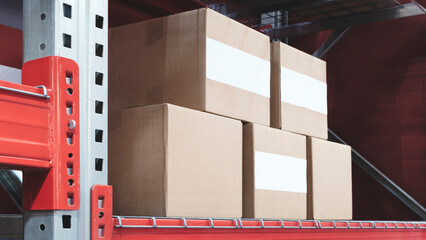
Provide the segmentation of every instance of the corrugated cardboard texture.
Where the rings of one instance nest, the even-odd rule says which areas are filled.
[[[242,122],[167,104],[158,105],[132,108],[112,112],[113,126],[115,130],[111,130],[110,139],[121,139],[110,142],[110,164],[115,168],[110,168],[110,182],[117,190],[115,197],[115,206],[114,210],[116,214],[178,217],[226,217],[237,218],[242,216]],[[141,131],[140,126],[150,125],[149,130]]]
[[[243,210],[244,217],[253,218],[271,218],[294,219],[306,219],[307,215],[306,203],[307,199],[307,194],[301,193],[255,189],[254,184],[254,151],[259,151],[276,154],[299,158],[306,159],[306,137],[304,136],[253,124],[244,124],[244,131],[243,178]]]
[[[269,125],[269,98],[228,85],[217,83],[206,79],[206,36],[270,62],[269,50],[270,52],[269,37],[211,10],[201,9],[170,16],[133,24],[111,29],[109,36],[109,108],[117,108],[162,103],[170,103],[198,110],[205,111],[233,118],[265,125]]]
[[[285,67],[292,70],[306,75],[310,77],[323,82],[326,83],[326,62],[313,56],[306,53],[281,42],[280,44],[280,48],[281,66]]]
[[[242,211],[242,122],[170,105],[169,104],[168,127],[168,162],[167,166],[168,186],[168,201],[167,206],[168,216],[213,217],[241,217]]]
[[[109,113],[109,164],[108,168],[109,183],[113,186],[114,192],[114,199],[113,204],[114,214],[125,215],[151,215],[166,216],[166,211],[165,207],[166,199],[166,184],[165,180],[166,168],[165,162],[166,156],[166,141],[167,127],[166,122],[167,114],[165,106],[148,106],[141,108],[130,108],[119,110],[111,110]]]
[[[222,84],[218,82],[207,79],[206,98],[206,110],[210,112],[243,120],[257,123],[268,126],[270,112],[269,105],[270,100],[263,96],[247,91]],[[270,50],[269,37],[242,24],[229,18],[225,17],[221,14],[211,10],[207,10],[206,32],[206,36],[223,43],[246,52],[269,62],[271,58],[269,54]]]
[[[310,136],[318,136],[316,137],[327,139],[328,135],[328,130],[327,115],[321,114],[317,112],[298,106],[283,102],[281,102],[282,122],[282,129],[293,132]]]
[[[305,108],[287,103],[281,101],[281,67],[284,67],[293,71],[298,72],[322,82],[326,83],[326,63],[321,60],[287,45],[279,42],[271,43],[271,126],[274,127],[297,133],[324,139],[327,139],[328,133],[327,115]]]
[[[259,123],[265,125],[269,125],[269,118],[264,117],[270,115],[270,111],[269,107],[270,102],[269,98],[241,89],[218,82],[207,79],[206,82],[206,110],[209,112],[224,116],[230,117],[241,120]],[[230,106],[225,108],[226,105]]]
[[[171,103],[199,110],[205,110],[205,61],[206,21],[205,10],[196,10],[119,27],[111,29],[109,33],[109,108],[116,108],[134,106],[140,106],[158,103]]]
[[[318,220],[324,219],[347,220],[352,219],[352,186],[351,163],[351,149],[349,146],[326,141],[324,140],[308,137],[307,143],[308,155],[308,218]]]
[[[271,87],[270,110],[270,127],[277,128],[281,129],[282,124],[281,123],[282,119],[281,118],[281,79],[281,71],[280,48],[280,42],[273,42],[270,49],[271,55],[271,83],[270,87]]]
[[[207,9],[206,12],[207,16],[206,27],[206,33],[207,37],[211,38],[236,48],[244,51],[255,56],[263,59],[269,62],[270,60],[270,46],[269,37],[255,30],[227,17],[225,17],[221,14],[215,11]],[[204,9],[198,11],[205,11]]]

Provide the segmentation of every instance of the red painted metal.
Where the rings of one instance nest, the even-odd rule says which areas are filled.
[[[151,239],[158,240],[169,239],[178,240],[183,239],[187,240],[194,239],[216,240],[221,239],[333,239],[405,239],[424,239],[426,236],[426,222],[382,222],[360,221],[299,221],[259,220],[229,219],[225,220],[217,219],[164,218],[136,218],[116,217],[112,220],[114,225],[113,240],[122,240]]]
[[[112,215],[112,186],[102,185],[93,185],[91,192],[91,228],[92,240],[96,240],[100,239],[111,240],[112,238],[112,221],[111,223]]]
[[[22,68],[23,44],[23,33],[21,30],[13,28],[0,24],[0,65],[3,65],[15,68]]]
[[[22,72],[22,81],[23,85],[0,81],[0,86],[29,93],[43,94],[43,89],[34,86],[44,85],[49,98],[45,98],[7,90],[0,90],[0,167],[4,168],[19,169],[24,170],[23,195],[24,210],[75,210],[79,208],[79,123],[79,83],[78,79],[79,73],[78,66],[73,60],[57,57],[46,57],[25,63]],[[72,110],[67,113],[67,108]],[[72,126],[68,125],[72,120]]]

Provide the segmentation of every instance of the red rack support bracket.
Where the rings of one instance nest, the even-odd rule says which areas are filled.
[[[79,208],[80,199],[79,174],[79,73],[78,66],[73,60],[58,57],[46,57],[24,63],[22,71],[22,85],[0,81],[0,168],[19,169],[24,171],[23,196],[24,210],[75,210]]]
[[[111,219],[112,219],[112,186],[102,185],[93,185],[91,192],[91,230],[92,240],[112,240],[112,235],[113,227]]]

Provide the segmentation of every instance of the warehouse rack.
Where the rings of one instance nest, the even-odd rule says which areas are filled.
[[[14,220],[23,221],[25,240],[144,239],[324,239],[336,238],[341,239],[384,238],[388,239],[425,238],[426,222],[348,221],[333,221],[241,219],[134,217],[112,215],[112,187],[107,185],[108,105],[107,91],[108,87],[108,15],[107,0],[24,0],[24,60],[22,85],[0,81],[1,122],[7,122],[8,126],[0,124],[2,136],[0,142],[8,145],[0,153],[0,167],[24,170],[24,219],[14,216]]]

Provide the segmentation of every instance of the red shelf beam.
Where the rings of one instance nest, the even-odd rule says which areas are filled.
[[[297,221],[280,220],[215,219],[172,218],[128,217],[113,217],[113,228],[112,240],[125,240],[146,239],[161,240],[165,239],[172,240],[181,240],[201,239],[208,240],[229,239],[233,240],[260,239],[367,239],[426,239],[426,222],[402,222],[358,221],[311,221],[307,220]]]

